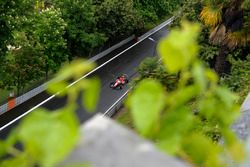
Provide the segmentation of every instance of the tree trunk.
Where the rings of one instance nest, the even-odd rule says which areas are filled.
[[[221,46],[219,51],[219,55],[216,57],[215,64],[215,70],[219,76],[222,76],[226,74],[230,71],[230,64],[227,60],[228,48],[225,46]]]
[[[49,66],[46,62],[45,71],[45,80],[47,81],[48,80]]]
[[[16,85],[17,92],[17,96],[21,95],[20,94],[20,87],[21,89],[20,81],[20,77],[18,75],[17,80],[17,87]]]
[[[45,75],[45,79],[47,82],[48,78],[48,70],[46,70]]]

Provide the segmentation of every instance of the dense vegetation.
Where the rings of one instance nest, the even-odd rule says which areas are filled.
[[[230,166],[233,161],[238,162],[244,159],[244,150],[241,144],[237,139],[235,135],[229,127],[235,119],[239,113],[238,105],[234,103],[235,97],[230,91],[218,85],[218,77],[215,72],[207,67],[198,59],[199,51],[197,42],[199,26],[183,23],[182,29],[173,29],[166,39],[162,40],[159,45],[158,50],[163,62],[163,66],[167,73],[174,75],[178,75],[178,80],[174,89],[165,89],[165,85],[157,80],[151,78],[143,79],[140,83],[136,85],[129,97],[126,104],[131,114],[135,129],[141,135],[153,141],[162,150],[168,153],[179,157],[189,162],[192,166],[203,167],[222,167]],[[224,138],[224,144],[218,144],[215,138],[215,132]],[[189,104],[195,101],[194,105]]]
[[[68,85],[67,81],[77,79],[94,68],[92,63],[75,60],[59,71],[57,76],[54,81],[61,81],[52,83],[49,85],[48,92],[55,93],[59,91],[64,90],[59,96],[64,96],[67,92],[67,102],[64,108],[61,108],[54,112],[48,111],[44,109],[39,109],[31,114],[12,131],[4,141],[0,140],[0,167],[11,167],[15,166],[22,167],[52,167],[56,166],[69,154],[76,144],[79,138],[79,123],[74,111],[77,109],[78,105],[76,99],[79,95],[78,92],[84,91],[83,105],[90,111],[94,111],[100,91],[100,81],[96,78],[90,78],[82,80],[76,84],[75,84],[73,89],[64,89]],[[20,147],[16,147],[17,143],[22,144],[22,150]],[[77,166],[85,166],[82,164],[77,164]],[[82,163],[88,163],[87,161]]]
[[[141,135],[155,142],[160,149],[185,160],[193,166],[202,167],[230,166],[229,162],[235,161],[235,167],[245,156],[244,148],[229,127],[239,114],[239,105],[235,104],[237,98],[224,85],[235,91],[245,94],[249,91],[250,80],[249,55],[249,27],[249,1],[222,0],[218,1],[209,0],[205,1],[195,1],[187,0],[182,2],[182,9],[177,15],[176,25],[182,28],[173,29],[169,36],[160,43],[158,50],[163,62],[153,59],[147,59],[138,69],[140,76],[127,102],[126,106],[131,112],[134,128]],[[9,87],[23,87],[17,84],[30,82],[32,78],[24,77],[27,72],[32,76],[45,76],[51,71],[56,71],[63,62],[82,52],[87,53],[100,44],[115,37],[121,38],[135,31],[145,24],[163,18],[165,13],[175,10],[165,1],[134,1],[87,0],[82,3],[71,0],[61,1],[52,0],[35,4],[30,1],[11,1],[1,2],[1,10],[11,14],[14,8],[14,14],[7,17],[1,13],[1,27],[7,31],[1,31],[2,37],[1,45],[8,47],[1,47],[2,70],[1,76],[11,81]],[[60,95],[68,94],[68,102],[66,107],[50,114],[45,111],[35,112],[25,119],[16,130],[11,133],[5,142],[0,141],[0,149],[1,166],[54,166],[64,158],[74,146],[78,138],[78,123],[73,112],[76,108],[76,98],[81,90],[85,91],[83,101],[87,109],[93,110],[97,101],[100,83],[96,78],[89,80],[84,80]],[[73,61],[68,67],[59,72],[59,78],[65,80],[49,87],[49,91],[53,93],[66,87],[68,79],[76,79],[93,68],[92,64]],[[201,20],[200,25],[178,22],[184,17],[191,21],[197,21]],[[122,20],[123,26],[118,18],[131,18],[133,16],[139,16],[133,18],[134,22],[143,24],[134,24],[127,20]],[[22,70],[13,70],[12,78],[6,74],[8,70],[16,68],[18,65]],[[16,149],[15,143],[23,143],[23,150]],[[19,82],[10,80],[15,76]],[[51,149],[61,154],[52,154]],[[14,21],[17,16],[21,19],[17,22]],[[217,142],[223,137],[223,144]],[[33,65],[37,66],[34,70],[30,70]],[[228,24],[228,13],[231,17]],[[118,29],[114,29],[113,25],[117,25]],[[234,23],[238,25],[234,30]],[[60,141],[59,145],[53,141]],[[105,12],[109,18],[104,17]],[[166,10],[166,6],[172,9]],[[7,160],[5,154],[9,154]],[[69,5],[74,7],[68,9]],[[2,83],[3,87],[8,85]],[[20,3],[17,8],[16,3]],[[13,8],[8,11],[9,7]]]
[[[94,51],[103,46],[112,44],[133,34],[137,34],[143,31],[147,27],[151,27],[160,20],[171,15],[172,12],[178,8],[178,1],[165,1],[161,0],[147,1],[119,0],[82,0],[78,1],[72,0],[39,0],[35,1],[31,0],[2,0],[0,3],[0,64],[0,89],[12,90],[19,94],[18,92],[35,81],[43,79],[48,79],[48,75],[52,74],[60,68],[62,64],[72,60],[76,57],[89,57]]]
[[[188,0],[183,1],[181,10],[176,14],[176,18],[172,27],[180,26],[181,20],[185,19],[194,22],[198,22],[201,26],[201,33],[198,39],[200,52],[199,51],[199,56],[207,66],[215,70],[220,77],[221,83],[242,96],[238,102],[242,103],[244,97],[248,94],[250,82],[249,62],[250,46],[249,48],[250,38],[250,12],[249,1],[245,0],[246,1],[226,0],[216,1],[210,0],[206,1],[194,0],[196,1]],[[168,76],[170,74],[158,75],[163,71],[152,61],[146,60],[138,70],[141,75],[141,79],[149,77],[157,78],[161,81],[164,76]],[[171,77],[165,79],[170,82],[165,81],[165,85],[171,87],[171,82],[174,82],[175,78]],[[152,71],[156,71],[158,72],[147,74],[147,68]]]
[[[161,42],[158,49],[163,61],[161,65],[165,72],[175,76],[180,75],[176,87],[170,90],[166,90],[164,85],[156,79],[145,79],[138,83],[130,95],[126,105],[131,111],[135,129],[143,136],[155,142],[157,147],[166,152],[183,159],[194,166],[201,167],[212,167],[230,166],[233,161],[237,164],[243,160],[245,156],[245,152],[243,146],[237,138],[230,128],[231,123],[237,118],[239,106],[234,103],[235,95],[228,90],[218,85],[218,77],[215,72],[205,66],[198,58],[198,46],[197,42],[199,26],[185,23],[182,30],[176,29],[172,30],[168,37]],[[100,84],[99,80],[93,78],[84,80],[75,85],[73,89],[67,89],[59,95],[62,96],[67,92],[68,102],[65,107],[54,112],[49,112],[41,109],[25,118],[22,122],[8,137],[5,141],[0,141],[1,150],[0,152],[1,166],[9,167],[18,165],[23,167],[32,166],[56,166],[73,149],[79,138],[79,126],[76,118],[74,112],[78,105],[76,99],[79,95],[78,92],[85,91],[83,101],[84,104],[88,110],[93,111],[97,102],[99,92]],[[62,69],[57,76],[61,79],[59,83],[54,83],[49,87],[49,91],[53,93],[63,89],[67,85],[67,81],[71,79],[76,79],[93,68],[93,65],[86,62],[73,61],[69,66]],[[211,139],[210,133],[216,131],[222,136],[224,140],[223,144],[218,144]],[[16,143],[22,143],[24,149],[20,150],[15,147]],[[195,100],[196,102],[194,108],[188,104]],[[193,108],[200,112],[195,114]],[[180,58],[184,59],[180,64]],[[9,154],[7,158],[4,155]]]
[[[249,45],[249,33],[250,10],[249,1],[212,1],[196,1],[186,0],[177,16],[173,27],[180,27],[181,20],[186,19],[193,22],[198,22],[201,26],[201,34],[197,37],[199,45],[199,56],[203,62],[195,62],[193,55],[197,48],[186,43],[189,47],[185,48],[184,44],[189,35],[191,39],[189,42],[196,37],[191,37],[192,32],[186,33],[190,29],[184,25],[182,32],[174,31],[169,37],[160,44],[159,48],[163,61],[160,62],[153,58],[146,59],[138,68],[139,76],[134,84],[135,88],[132,92],[127,104],[127,110],[130,113],[121,114],[118,119],[136,130],[143,136],[155,141],[157,146],[164,151],[182,158],[186,160],[194,166],[231,166],[232,162],[228,163],[220,159],[221,153],[237,160],[244,157],[242,149],[235,136],[225,128],[223,124],[227,122],[227,127],[231,124],[229,120],[233,121],[237,108],[233,109],[236,105],[229,110],[229,103],[241,104],[246,96],[249,92],[250,79],[249,58],[250,54]],[[239,99],[231,99],[223,87],[226,87],[238,94]],[[214,145],[222,138],[230,141],[223,146],[224,154],[218,145]],[[213,76],[212,71],[209,72],[208,67],[216,72],[219,76],[218,81]],[[217,86],[209,87],[214,84],[208,82],[215,82]],[[240,166],[237,162],[234,166]],[[198,94],[194,92],[199,89]],[[203,68],[201,64],[206,64]],[[202,89],[206,89],[202,94]],[[236,148],[233,152],[233,147]],[[149,103],[153,101],[156,103]]]

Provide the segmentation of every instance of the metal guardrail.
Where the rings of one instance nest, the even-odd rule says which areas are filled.
[[[129,37],[122,41],[117,44],[116,44],[108,49],[104,51],[89,59],[89,60],[93,62],[98,60],[110,53],[115,50],[127,43],[131,41],[135,38],[135,35],[133,35]]]
[[[0,106],[0,116],[2,111],[7,111],[8,109],[8,104],[6,103]]]
[[[120,56],[124,53],[140,43],[146,39],[150,36],[154,34],[169,24],[174,20],[174,17],[171,17],[171,18],[161,24],[150,31],[150,33],[147,33],[140,37],[139,36],[139,40],[134,44],[121,52],[104,63],[94,69],[80,78],[75,81],[67,86],[65,89],[67,89],[71,87],[81,80],[85,78],[96,71],[104,66],[115,59]],[[41,102],[37,105],[24,113],[18,117],[11,121],[9,123],[2,127],[0,127],[0,131],[4,129],[15,122],[28,114],[45,103],[49,101],[55,97],[59,92],[56,92],[58,93],[52,95],[45,100]],[[118,103],[115,103],[115,105],[112,105],[110,109],[106,114],[112,115],[112,112],[116,111],[114,109],[114,108],[117,109]],[[122,100],[120,97],[120,103],[118,104],[121,104],[125,98],[125,97],[127,94],[126,92],[126,95],[122,96]],[[9,108],[7,103],[7,105],[7,112]],[[0,109],[0,114],[1,116],[2,112]],[[48,85],[48,83],[45,83],[45,85]],[[5,110],[4,112],[6,112]]]
[[[39,94],[45,90],[47,89],[47,85],[50,83],[47,83],[49,82],[45,83],[34,89],[16,98],[16,106],[17,106],[30,99]]]
[[[51,81],[49,81],[26,93],[20,96],[15,99],[15,105],[10,108],[12,108],[17,106],[32,98],[42,92],[46,90],[47,86]],[[90,61],[95,61],[103,57],[114,50],[123,45],[133,40],[134,36],[135,35],[133,35],[108,49],[105,51],[97,55],[90,59]],[[157,32],[170,23],[174,20],[174,17],[171,17],[171,18],[167,20],[138,38],[139,40],[137,43],[137,44],[149,37],[151,35],[152,35]],[[9,110],[8,103],[6,103],[0,106],[0,115],[8,111]],[[135,44],[128,48],[129,49],[124,50],[124,52],[131,48],[135,46]],[[117,57],[121,55],[122,52],[116,56],[112,59],[110,61]],[[81,77],[80,79],[82,79]]]
[[[112,117],[123,105],[123,103],[127,96],[129,92],[132,88],[131,88],[125,92],[111,107],[107,110],[106,111],[103,115],[103,116]],[[157,32],[169,24],[173,21],[175,17],[173,15],[171,18],[162,23],[156,27],[152,29],[143,35],[138,38],[140,42],[141,41],[144,40],[150,36]]]
[[[102,115],[104,116],[111,117],[122,107],[123,103],[126,98],[128,94],[131,89],[127,90],[114,104]]]
[[[19,105],[23,103],[37,95],[46,90],[49,83],[53,81],[53,78],[52,80],[45,83],[37,87],[18,97],[14,99],[15,103],[15,106],[12,106],[10,109]],[[111,52],[131,41],[133,40],[135,36],[133,35],[115,45],[104,51],[98,54],[90,59],[88,60],[92,61],[95,61],[105,56]],[[9,110],[8,103],[8,102],[0,106],[0,115],[3,114]]]
[[[147,38],[153,34],[157,32],[169,24],[173,22],[172,21],[176,18],[173,16],[172,17],[162,23],[149,31],[138,38],[140,40],[145,40],[143,39]]]

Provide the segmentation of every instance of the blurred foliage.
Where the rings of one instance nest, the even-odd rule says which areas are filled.
[[[144,79],[134,88],[127,101],[126,105],[130,109],[136,130],[144,137],[153,140],[160,149],[166,152],[179,157],[187,161],[193,166],[208,167],[225,167],[231,165],[228,163],[233,161],[237,163],[244,159],[245,155],[244,147],[229,127],[235,120],[239,114],[239,106],[235,104],[236,96],[227,89],[218,85],[218,77],[213,71],[205,67],[202,62],[198,59],[199,49],[197,40],[199,35],[200,27],[196,24],[192,25],[184,21],[181,29],[173,29],[168,36],[168,37],[161,41],[158,47],[159,52],[167,72],[171,74],[179,75],[179,79],[177,82],[177,88],[173,90],[166,90],[158,80],[154,79]],[[224,142],[220,144],[216,135],[221,136]],[[193,106],[189,105],[194,101]]]
[[[214,45],[218,46],[219,50],[219,54],[215,58],[214,70],[221,76],[225,75],[225,74],[229,73],[230,69],[230,61],[228,61],[228,56],[230,51],[234,51],[238,47],[246,47],[250,42],[250,37],[249,39],[250,31],[249,20],[250,20],[249,16],[248,0],[243,0],[239,1],[233,0],[221,0],[217,1],[211,0],[202,1],[202,9],[200,13],[200,18],[206,27],[210,28],[209,38],[209,42]]]
[[[228,127],[237,118],[239,106],[235,105],[235,96],[226,89],[218,85],[218,78],[214,72],[206,68],[197,58],[199,49],[202,60],[210,60],[219,54],[216,47],[208,43],[210,32],[208,28],[202,26],[202,34],[198,36],[198,26],[194,25],[184,24],[183,30],[173,30],[169,37],[161,42],[159,49],[162,59],[162,63],[153,60],[147,60],[138,68],[142,81],[138,84],[129,99],[127,105],[132,111],[131,115],[135,123],[135,127],[140,134],[153,140],[162,150],[182,158],[194,165],[207,167],[226,166],[228,157],[238,161],[244,157],[244,151],[242,146]],[[200,0],[194,1],[189,0],[183,1],[143,0],[128,1],[106,0],[67,1],[52,0],[40,1],[24,0],[0,0],[0,7],[0,68],[1,86],[10,89],[15,87],[19,89],[49,71],[56,71],[68,58],[68,53],[72,57],[82,51],[86,54],[102,44],[107,40],[112,40],[126,36],[147,24],[151,24],[170,14],[182,5],[181,11],[177,13],[177,24],[183,16],[192,21],[198,21],[203,5]],[[9,135],[7,141],[0,141],[0,166],[55,166],[69,153],[74,146],[79,136],[78,131],[79,124],[74,112],[76,108],[76,99],[83,89],[82,100],[87,110],[94,111],[97,102],[100,82],[97,78],[89,79],[83,79],[72,87],[65,89],[68,80],[80,78],[85,73],[92,69],[93,65],[86,62],[73,61],[69,66],[60,71],[55,83],[47,88],[51,93],[55,93],[59,96],[67,95],[68,102],[65,108],[50,112],[41,109],[31,114]],[[234,59],[232,61],[232,75],[226,77],[221,81],[234,91],[249,90],[249,77],[244,74],[249,74],[249,60]],[[202,20],[211,25],[221,22],[217,17],[220,12],[214,12],[207,8],[202,15]],[[180,80],[169,84],[169,76],[178,76]],[[249,0],[244,0],[243,10],[247,10],[249,6]],[[219,146],[216,142],[222,137],[225,143]],[[24,148],[20,149],[15,147],[17,143],[21,143]],[[13,49],[6,49],[9,44]],[[199,42],[202,47],[197,47]],[[214,16],[215,20],[210,19]]]
[[[169,1],[161,0],[148,1],[126,0],[86,0],[82,1],[68,0],[12,0],[1,0],[0,5],[0,75],[1,79],[0,88],[5,89],[13,89],[9,91],[17,92],[27,85],[31,85],[34,81],[47,80],[50,74],[54,74],[61,66],[61,65],[78,57],[88,57],[104,48],[121,40],[133,34],[139,35],[140,33],[144,32],[146,27],[152,27],[179,7],[180,0]],[[8,51],[9,46],[12,48],[21,48],[16,52]],[[19,68],[26,66],[19,72],[14,67],[13,72],[10,71],[14,66]],[[34,72],[28,71],[26,67],[34,69]],[[15,64],[21,64],[17,67]],[[5,74],[7,71],[10,75]],[[30,50],[30,54],[26,51]],[[22,75],[18,75],[21,71]]]
[[[162,63],[157,57],[150,57],[148,58],[147,58],[141,63],[137,69],[139,76],[134,82],[135,85],[142,80],[148,78],[155,79],[161,82],[161,83],[165,88],[169,90],[173,90],[176,86],[177,80],[178,80],[178,76],[177,75],[169,74]]]
[[[97,78],[82,79],[71,87],[65,87],[68,85],[68,81],[73,79],[75,80],[80,78],[84,74],[93,69],[94,65],[86,61],[77,60],[72,62],[72,63],[61,70],[59,72],[53,83],[49,84],[48,91],[51,93],[55,93],[58,97],[67,95],[68,101],[64,108],[58,109],[55,111],[48,111],[44,109],[37,109],[24,118],[18,126],[10,133],[5,141],[0,141],[0,166],[7,167],[14,167],[12,166],[25,167],[37,166],[46,167],[52,167],[57,165],[70,153],[77,143],[79,136],[79,123],[75,113],[77,106],[76,100],[79,95],[79,92],[83,91],[82,95],[83,103],[87,110],[92,111],[95,109],[99,95],[100,86],[100,82]],[[17,147],[17,144],[22,145],[22,147]]]
[[[245,80],[244,73],[240,68],[236,69],[235,67],[236,65],[232,59],[232,58],[236,60],[240,60],[241,63],[246,64],[247,64],[248,59],[247,61],[246,55],[250,54],[249,53],[249,49],[246,49],[248,48],[243,46],[239,46],[233,50],[229,51],[226,55],[228,55],[226,60],[231,64],[228,68],[228,73],[225,77],[227,81],[223,82],[223,85],[228,86],[231,90],[235,91],[240,94],[239,104],[244,98],[248,91],[249,93],[249,88],[245,86],[240,86],[237,90],[232,88],[232,84],[235,83],[235,85],[240,82]],[[209,66],[212,68],[215,68],[216,61],[216,57],[218,57],[220,53],[219,50],[220,46],[213,45],[209,42],[209,38],[211,33],[211,29],[199,22],[201,25],[201,33],[199,37],[198,36],[198,40],[200,47],[199,57]],[[220,3],[223,1],[202,1],[196,0],[198,1],[185,0],[181,9],[179,13],[177,13],[176,18],[173,23],[172,27],[179,26],[180,26],[180,22],[183,18],[190,21],[199,21],[200,19],[200,14],[202,11],[202,7],[211,3]],[[249,16],[245,10],[244,15],[244,19],[246,23],[245,25],[244,23],[245,28],[243,29],[246,29],[248,24],[247,21]],[[242,5],[243,9],[247,9],[249,1],[245,0]],[[235,78],[235,81],[230,83],[230,81],[228,81],[228,78]],[[242,73],[241,77],[237,77],[237,82],[236,79],[236,73]],[[224,0],[223,2],[226,7],[228,5]],[[243,20],[239,19],[238,23]],[[246,72],[245,75],[249,75]],[[238,84],[243,85],[243,81],[242,84]],[[224,80],[223,77],[222,80]],[[247,81],[246,84],[247,86]],[[245,93],[240,93],[243,92]]]
[[[198,38],[198,40],[200,48],[199,56],[208,66],[213,67],[214,67],[214,60],[217,55],[218,57],[219,52],[219,48],[210,44],[208,38],[209,40],[210,31],[206,26],[202,25],[202,24],[199,20],[199,15],[202,9],[202,2],[198,0],[192,1],[194,0],[187,0],[183,1],[183,4],[179,11],[176,15],[176,17],[171,26],[172,27],[179,27],[180,25],[181,20],[185,19],[191,22],[199,22],[201,26],[201,32]]]

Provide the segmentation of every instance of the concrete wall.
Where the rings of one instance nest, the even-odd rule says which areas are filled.
[[[155,148],[153,144],[139,137],[135,134],[129,130],[116,123],[112,120],[108,118],[104,117],[100,115],[96,115],[95,117],[90,120],[81,127],[81,139],[73,152],[69,156],[60,166],[69,165],[75,163],[89,163],[91,167],[190,167],[187,164],[173,157],[164,154]]]

